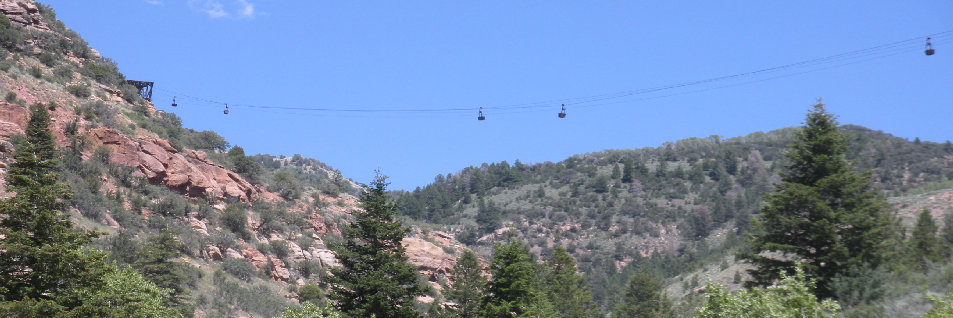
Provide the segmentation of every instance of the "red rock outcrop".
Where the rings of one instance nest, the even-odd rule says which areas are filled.
[[[4,1],[0,1],[0,12],[8,17],[11,21],[11,22],[46,31],[50,31],[49,27],[43,20],[39,12],[39,9],[33,1],[2,0]]]
[[[451,255],[447,253],[440,247],[432,243],[416,237],[407,237],[401,241],[408,259],[408,262],[418,267],[418,271],[427,276],[432,280],[436,280],[439,274],[446,274],[453,266],[455,262],[455,258]]]
[[[271,265],[270,271],[270,275],[273,280],[280,281],[285,281],[287,282],[290,278],[290,273],[286,267],[284,261],[278,258],[269,256],[268,258]]]
[[[262,192],[237,174],[210,161],[205,153],[187,149],[180,152],[163,139],[148,137],[132,138],[109,128],[99,127],[87,132],[95,144],[102,145],[112,150],[111,161],[114,163],[138,168],[137,173],[149,179],[152,183],[165,185],[190,197],[235,198],[245,202],[257,200]]]
[[[265,269],[268,264],[268,257],[263,254],[255,248],[250,246],[246,246],[241,250],[241,254],[247,259],[255,266],[261,269]]]
[[[23,134],[29,118],[29,110],[24,107],[4,102],[0,102],[0,139],[7,140],[13,135],[19,134]]]

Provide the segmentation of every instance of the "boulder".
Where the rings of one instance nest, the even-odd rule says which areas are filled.
[[[245,257],[242,254],[235,250],[231,248],[227,248],[225,251],[225,257],[228,258],[237,258],[241,259]]]
[[[282,281],[288,281],[290,278],[290,273],[286,267],[284,261],[280,259],[273,257],[268,257],[271,267],[271,278],[275,280]]]
[[[296,243],[291,241],[287,241],[287,245],[289,250],[289,256],[290,260],[296,263],[313,259],[313,255],[302,250]]]
[[[254,247],[249,246],[242,249],[241,254],[247,259],[254,265],[259,268],[265,269],[268,263],[268,258]]]
[[[223,256],[219,248],[215,246],[211,245],[207,247],[207,252],[209,256],[210,259],[215,261],[219,261],[223,260]]]
[[[316,248],[311,250],[314,259],[316,259],[320,261],[322,267],[327,268],[340,266],[341,265],[334,255],[330,250],[324,249],[318,249]]]
[[[189,223],[191,228],[197,232],[207,236],[208,234],[206,223],[202,221],[194,218],[189,218]]]

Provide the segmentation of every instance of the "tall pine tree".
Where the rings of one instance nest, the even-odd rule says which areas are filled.
[[[103,284],[101,278],[106,271],[103,253],[83,248],[97,233],[86,233],[75,230],[68,214],[64,213],[66,206],[65,200],[70,194],[66,187],[58,182],[58,156],[50,128],[50,116],[43,104],[36,104],[31,107],[31,116],[26,131],[26,138],[17,145],[6,176],[8,190],[17,193],[13,197],[0,202],[0,232],[4,237],[0,242],[0,300],[0,307],[16,307],[19,314],[68,310],[79,306],[85,289],[93,289]]]
[[[585,284],[583,276],[577,272],[576,262],[563,246],[558,246],[554,251],[550,260],[545,263],[544,273],[547,295],[558,317],[566,317],[581,318],[594,316],[598,311],[587,284]]]
[[[418,282],[416,268],[407,262],[404,249],[401,242],[409,230],[401,225],[394,217],[397,212],[395,204],[388,202],[386,195],[387,178],[378,172],[372,184],[364,186],[364,190],[360,197],[360,203],[363,211],[356,213],[354,222],[344,229],[344,239],[342,243],[334,244],[330,247],[342,265],[331,269],[332,276],[329,280],[332,292],[329,296],[343,313],[351,317],[417,317],[421,315],[414,309],[415,298],[425,293],[428,289]]]
[[[451,287],[447,292],[447,298],[456,304],[451,311],[455,316],[465,318],[472,318],[479,317],[480,300],[486,287],[487,282],[486,278],[482,275],[482,269],[476,254],[468,250],[457,260],[457,262],[450,272],[454,279]]]
[[[537,269],[532,255],[521,241],[511,238],[505,243],[496,244],[493,257],[490,262],[490,271],[492,278],[488,284],[483,299],[483,317],[556,317],[552,307],[546,298],[545,292],[540,290],[541,285],[537,280]]]
[[[827,112],[820,102],[807,115],[804,127],[796,133],[796,139],[786,154],[787,164],[781,175],[781,183],[773,193],[767,194],[759,217],[755,220],[750,252],[740,255],[757,267],[750,272],[754,280],[748,285],[766,285],[778,279],[781,271],[793,274],[794,262],[803,260],[803,267],[808,278],[817,279],[816,294],[822,298],[835,296],[828,285],[832,279],[864,267],[876,267],[886,260],[898,234],[895,214],[883,197],[872,186],[868,175],[854,172],[845,157],[847,138],[841,131],[833,115]]]
[[[928,209],[924,208],[919,215],[915,224],[909,241],[907,250],[909,254],[910,261],[921,270],[926,270],[929,263],[939,261],[942,255],[940,248],[940,239],[937,235],[938,226],[930,213]]]
[[[186,279],[184,269],[184,264],[177,261],[181,254],[180,250],[184,249],[184,244],[177,238],[174,230],[167,227],[162,230],[159,235],[150,237],[142,249],[138,251],[138,256],[133,266],[147,279],[159,287],[168,289],[172,291],[169,306],[181,306],[186,305],[187,301]]]
[[[651,276],[643,272],[639,272],[631,276],[625,291],[620,302],[613,309],[613,317],[642,318],[669,317],[673,316],[671,303],[663,293],[661,284]]]

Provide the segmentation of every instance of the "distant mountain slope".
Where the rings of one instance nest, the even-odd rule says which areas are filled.
[[[666,256],[652,261],[670,277],[701,263],[707,255],[737,245],[753,214],[757,213],[763,196],[779,181],[777,172],[784,163],[783,151],[792,140],[796,128],[786,128],[765,133],[760,132],[741,137],[722,139],[718,137],[684,139],[657,147],[631,150],[610,150],[573,156],[563,161],[532,164],[502,162],[467,168],[452,174],[437,176],[434,183],[410,192],[397,193],[402,213],[417,220],[448,225],[461,241],[483,250],[503,237],[514,234],[526,241],[537,254],[548,255],[556,245],[566,246],[579,261],[581,270],[588,273],[597,298],[605,305],[612,293],[609,289],[621,279],[612,279],[627,265],[654,255]],[[897,194],[933,182],[953,179],[953,144],[910,141],[858,126],[844,125],[850,140],[849,158],[859,171],[871,171],[873,180],[886,194]],[[673,256],[679,261],[664,261]]]

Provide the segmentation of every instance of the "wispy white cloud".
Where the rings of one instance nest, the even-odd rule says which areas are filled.
[[[202,12],[212,18],[219,18],[228,17],[229,15],[225,10],[223,5],[220,1],[212,0],[189,0],[188,3],[190,8],[194,10]]]
[[[145,3],[152,5],[161,6],[163,5],[163,2],[160,0],[145,0]]]
[[[255,15],[255,8],[253,4],[246,0],[238,0],[239,5],[240,7],[239,16],[246,18],[253,18]]]
[[[229,18],[231,17],[249,19],[254,18],[258,13],[256,12],[255,5],[248,0],[234,0],[226,3],[221,0],[188,0],[188,4],[191,9],[205,14],[212,18]],[[149,1],[161,1],[159,0],[146,0]]]

